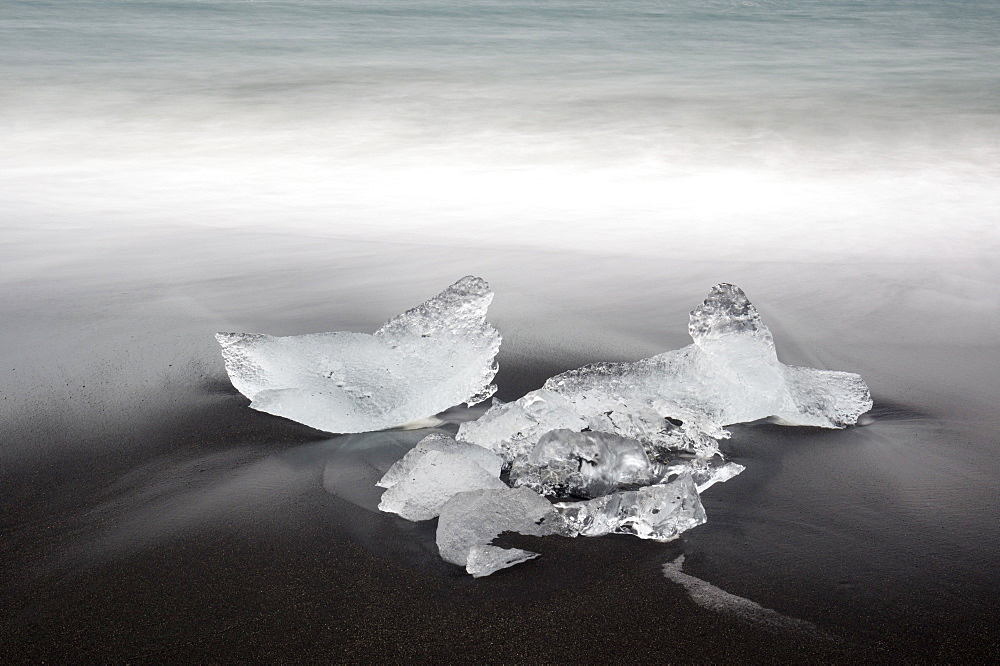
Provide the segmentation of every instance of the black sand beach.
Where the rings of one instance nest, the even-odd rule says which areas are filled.
[[[987,262],[890,262],[792,263],[780,260],[717,264],[666,259],[336,240],[332,238],[208,231],[103,237],[68,230],[56,237],[23,230],[1,251],[3,316],[0,454],[4,622],[0,652],[6,662],[273,661],[370,662],[392,660],[491,661],[956,661],[997,657],[997,426],[998,315],[992,290],[997,268]],[[499,398],[513,400],[555,372],[593,361],[638,358],[687,344],[686,314],[717,281],[739,283],[762,312],[785,362],[860,372],[871,386],[876,405],[870,425],[837,431],[755,424],[735,428],[722,450],[748,470],[704,495],[709,522],[664,545],[621,536],[586,539],[502,537],[543,554],[538,559],[477,581],[437,557],[432,528],[377,512],[375,479],[426,432],[406,430],[338,437],[253,411],[228,383],[213,333],[219,329],[288,334],[335,330],[367,331],[469,272],[487,278],[498,294],[489,318],[503,332]],[[827,636],[788,631],[699,607],[660,569],[682,553],[685,572],[784,615],[811,623]]]

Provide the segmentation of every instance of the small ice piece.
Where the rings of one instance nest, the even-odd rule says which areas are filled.
[[[503,532],[514,532],[526,535],[542,536],[551,535],[576,536],[567,527],[563,519],[546,499],[526,488],[505,488],[457,493],[441,509],[436,536],[438,547],[442,558],[451,563],[468,567],[473,548],[491,545],[492,541]],[[524,560],[528,551],[516,549],[502,557],[498,550],[477,551],[472,567],[483,576],[500,567],[489,568],[502,560],[509,562],[508,566]]]
[[[735,616],[746,622],[759,625],[781,632],[794,632],[808,635],[814,638],[826,641],[837,641],[835,637],[806,621],[786,616],[753,601],[730,593],[708,582],[683,572],[684,555],[680,555],[674,561],[665,563],[662,569],[666,578],[684,587],[693,602],[699,606],[708,610]]]
[[[739,464],[730,462],[720,466],[712,466],[695,471],[692,475],[697,487],[699,495],[715,484],[727,481],[732,478],[745,471],[745,467]]]
[[[584,536],[599,536],[611,533],[630,534],[646,539],[665,541],[673,540],[682,532],[706,522],[707,518],[692,477],[687,473],[673,481],[665,484],[649,486],[633,491],[621,491],[583,502],[559,502],[554,506],[563,516],[572,530]]]
[[[403,458],[396,462],[377,483],[378,487],[389,488],[410,475],[416,464],[430,451],[437,451],[460,454],[469,458],[493,476],[499,477],[502,465],[502,460],[492,452],[479,446],[458,441],[446,434],[434,433],[419,441],[416,446],[405,454]]]
[[[508,549],[490,545],[475,545],[470,549],[467,560],[466,571],[476,578],[489,575],[500,569],[507,568],[528,560],[536,558],[540,554],[516,548]]]
[[[380,511],[395,513],[408,520],[415,521],[428,520],[438,516],[445,503],[458,493],[482,489],[507,489],[506,485],[494,474],[484,469],[473,459],[462,453],[439,451],[429,451],[421,457],[404,477],[385,491],[379,504]]]
[[[728,283],[715,286],[703,303],[690,313],[689,328],[694,344],[632,363],[597,363],[551,377],[540,390],[530,392],[518,400],[493,408],[477,421],[461,424],[457,438],[498,452],[509,466],[517,456],[528,455],[544,433],[559,428],[610,432],[641,441],[653,462],[668,462],[671,452],[687,451],[707,459],[718,452],[718,439],[730,436],[723,426],[774,416],[783,424],[839,428],[856,423],[859,416],[873,407],[869,391],[861,377],[851,373],[787,366],[778,361],[772,335],[742,290]]]
[[[578,432],[568,429],[558,429],[543,435],[528,456],[516,458],[510,472],[511,484],[516,487],[527,487],[543,495],[572,496],[590,499],[604,495],[621,488],[644,486],[658,482],[665,474],[665,467],[651,463],[641,443],[634,439],[603,432]]]
[[[321,430],[340,433],[365,432],[400,426],[435,415],[460,403],[474,404],[488,398],[497,388],[490,383],[499,368],[494,360],[501,342],[501,336],[484,318],[494,294],[483,279],[467,276],[418,307],[392,318],[373,334],[338,332],[281,337],[242,333],[218,333],[226,368],[234,387],[250,399],[252,408],[299,422]]]
[[[674,475],[690,474],[695,483],[699,495],[703,493],[714,484],[724,482],[736,476],[746,470],[743,465],[731,462],[719,465],[713,465],[698,459],[690,461],[671,465],[667,467],[665,476]]]

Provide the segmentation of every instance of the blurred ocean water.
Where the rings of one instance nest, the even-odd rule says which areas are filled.
[[[610,250],[667,255],[832,258],[854,256],[963,258],[997,248],[996,216],[1000,203],[1000,5],[992,1],[730,0],[424,0],[244,2],[15,1],[0,4],[0,194],[1,230],[79,228],[122,230],[212,226],[382,239]]]

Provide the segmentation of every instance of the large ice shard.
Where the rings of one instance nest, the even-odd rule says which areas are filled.
[[[638,490],[617,492],[583,502],[563,502],[555,505],[572,530],[584,536],[599,536],[611,533],[630,534],[646,539],[669,541],[684,531],[706,522],[707,518],[694,481],[690,474],[685,474],[668,483],[644,487]]]
[[[504,549],[492,546],[491,542],[504,531],[537,536],[556,535],[575,536],[560,515],[547,500],[527,488],[505,488],[501,489],[472,491],[456,494],[441,509],[436,536],[439,552],[446,561],[466,567],[469,572],[478,577],[527,559],[536,554],[518,549]]]
[[[431,451],[421,457],[405,477],[385,491],[378,506],[381,511],[396,513],[410,521],[428,520],[438,516],[443,505],[455,495],[461,492],[484,489],[504,489],[508,487],[500,479],[483,468],[471,458],[457,452]]]
[[[640,440],[654,462],[668,462],[676,451],[687,451],[707,459],[718,452],[718,439],[729,436],[723,426],[772,416],[784,424],[839,428],[855,423],[859,416],[873,407],[869,391],[860,375],[790,366],[779,363],[771,334],[744,293],[732,284],[718,284],[690,315],[689,328],[694,344],[632,363],[597,363],[551,377],[541,389],[529,393],[517,401],[494,407],[477,421],[462,424],[457,438],[495,450],[509,466],[517,456],[528,455],[544,433],[560,428],[608,432]]]
[[[641,443],[634,439],[603,432],[578,432],[567,429],[557,429],[543,435],[528,455],[517,457],[510,470],[510,480],[514,487],[527,487],[543,495],[571,496],[589,499],[605,495],[617,489],[650,485],[662,479],[666,473],[666,466],[651,463]]]
[[[439,433],[434,433],[419,441],[416,446],[406,453],[403,458],[393,464],[377,483],[379,487],[388,488],[405,479],[410,475],[417,464],[425,455],[432,451],[460,454],[467,457],[495,477],[499,477],[503,461],[494,453],[482,447],[464,442],[458,442],[453,438],[447,435]]]
[[[473,404],[488,398],[497,389],[490,384],[498,369],[494,359],[501,342],[501,336],[484,318],[494,294],[483,279],[467,276],[418,307],[392,318],[373,334],[338,332],[281,337],[241,333],[218,333],[226,368],[234,387],[250,399],[252,408],[294,420],[321,430],[342,433],[364,432],[399,426],[434,415],[462,402]]]

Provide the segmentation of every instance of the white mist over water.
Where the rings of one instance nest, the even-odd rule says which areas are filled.
[[[1000,7],[991,2],[694,2],[642,0],[631,2],[465,2],[433,0],[418,2],[6,2],[0,10],[0,120],[5,148],[0,156],[0,229],[130,231],[204,226],[441,243],[582,249],[676,256],[832,259],[862,257],[963,259],[997,251],[996,213],[1000,208],[1000,51]]]

